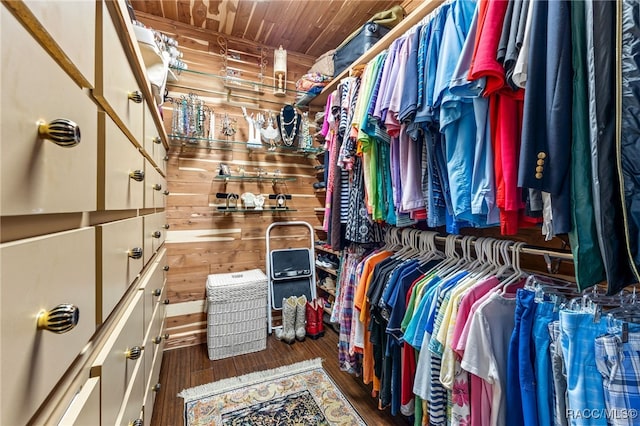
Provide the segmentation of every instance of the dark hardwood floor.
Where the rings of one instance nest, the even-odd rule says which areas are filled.
[[[308,339],[288,345],[275,339],[273,335],[268,337],[266,350],[254,353],[213,361],[208,359],[206,344],[172,350],[164,352],[160,376],[161,388],[156,397],[151,424],[164,426],[183,425],[183,400],[176,395],[183,389],[231,377],[273,368],[319,357],[323,359],[323,366],[368,425],[412,425],[404,416],[392,417],[388,410],[378,410],[376,400],[371,397],[371,387],[363,384],[361,378],[352,376],[339,370],[337,356],[338,334],[329,328],[325,331],[325,336],[317,340]]]

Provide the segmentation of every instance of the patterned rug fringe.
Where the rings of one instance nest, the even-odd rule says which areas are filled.
[[[226,392],[231,390],[284,376],[295,374],[322,367],[322,358],[318,358],[310,360],[304,361],[286,366],[282,366],[274,369],[255,372],[240,376],[226,379],[186,389],[180,392],[177,396],[183,398],[186,403],[190,401]]]

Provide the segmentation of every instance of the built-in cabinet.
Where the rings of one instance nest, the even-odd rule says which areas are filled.
[[[167,300],[165,286],[168,269],[164,244],[166,229],[166,160],[168,140],[143,70],[124,1],[43,2],[35,1],[3,1],[0,10],[2,112],[0,150],[0,333],[1,379],[0,421],[1,425],[38,424],[75,424],[79,425],[150,424],[166,335],[163,331]]]

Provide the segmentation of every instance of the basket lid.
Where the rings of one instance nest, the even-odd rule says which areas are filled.
[[[249,270],[229,273],[215,274],[208,275],[206,283],[207,287],[228,286],[239,285],[253,283],[259,283],[263,282],[266,283],[267,277],[263,271],[258,269]]]

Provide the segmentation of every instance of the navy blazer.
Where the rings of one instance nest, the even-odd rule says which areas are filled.
[[[556,234],[570,231],[570,176],[572,124],[572,89],[573,79],[571,41],[570,24],[570,12],[569,3],[565,1],[536,1],[531,4],[532,21],[528,68],[528,76],[525,91],[522,138],[518,174],[518,183],[521,187],[541,190],[550,193],[552,198],[554,230]]]

